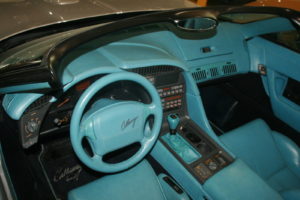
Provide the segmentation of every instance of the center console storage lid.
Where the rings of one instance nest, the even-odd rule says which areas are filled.
[[[220,171],[205,182],[204,187],[205,191],[210,194],[213,199],[218,200],[226,200],[239,199],[244,200],[265,199],[279,200],[283,198],[273,189],[261,178],[253,171],[242,161],[236,158],[236,161],[222,170]]]

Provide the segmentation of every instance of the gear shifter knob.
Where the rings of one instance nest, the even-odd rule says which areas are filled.
[[[180,120],[178,115],[176,114],[169,114],[167,118],[167,119],[169,126],[170,130],[170,134],[172,135],[176,134],[177,130],[176,130]]]

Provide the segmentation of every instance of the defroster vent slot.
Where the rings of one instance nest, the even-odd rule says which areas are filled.
[[[177,72],[181,71],[180,68],[174,67],[175,66],[163,65],[159,65],[161,66],[156,66],[146,67],[130,69],[128,71],[134,72],[139,74],[142,75],[158,75],[162,73],[169,72]]]

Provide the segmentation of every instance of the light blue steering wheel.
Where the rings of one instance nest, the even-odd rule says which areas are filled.
[[[160,131],[162,120],[162,110],[160,98],[154,86],[145,78],[137,74],[128,72],[120,72],[107,75],[99,79],[86,89],[79,99],[74,109],[71,120],[70,136],[72,145],[75,152],[81,161],[89,167],[97,171],[109,173],[124,170],[134,165],[138,162],[143,159],[146,154],[151,150],[157,139]],[[101,99],[94,103],[88,111],[84,113],[86,107],[89,102],[96,93],[106,86],[117,81],[124,81],[122,80],[132,81],[137,83],[144,87],[151,97],[152,101],[150,104],[144,104],[140,102],[132,101],[123,101],[119,100]],[[113,164],[103,161],[103,156],[110,152],[120,149],[136,142],[140,143],[141,147],[133,156],[126,160],[119,163]],[[90,145],[94,156],[89,156],[83,147],[82,141],[85,136]],[[153,125],[150,129],[148,118],[153,115]]]

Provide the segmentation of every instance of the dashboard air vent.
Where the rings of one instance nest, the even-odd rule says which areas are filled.
[[[225,74],[229,74],[237,72],[237,69],[235,64],[230,64],[228,65],[224,65],[222,69],[223,73]]]
[[[227,62],[221,62],[203,65],[202,66],[198,66],[196,67],[191,69],[191,74],[194,79],[197,83],[216,78],[219,78],[225,76],[231,75],[239,71],[235,63],[230,61],[225,61]]]
[[[176,67],[165,65],[159,65],[161,66],[156,66],[146,67],[131,69],[127,71],[129,71],[137,73],[143,75],[157,75],[161,73],[168,72],[176,72],[180,71],[180,69]]]
[[[210,71],[211,77],[215,77],[219,75],[218,68],[210,68]]]
[[[193,72],[192,74],[193,78],[197,81],[199,80],[206,79],[207,78],[206,71],[204,70],[200,70],[202,71]]]

